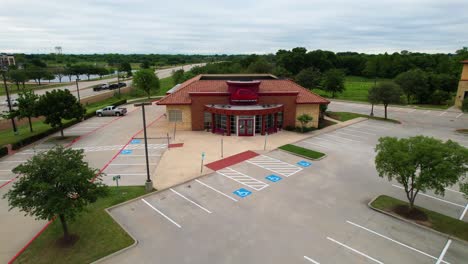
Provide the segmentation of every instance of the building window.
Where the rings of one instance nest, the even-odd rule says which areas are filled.
[[[227,119],[226,115],[215,114],[215,132],[218,133],[223,133],[227,132],[226,126],[227,124]]]
[[[279,129],[280,128],[284,127],[283,126],[283,112],[279,112],[278,115],[277,120]]]
[[[274,114],[270,114],[266,116],[266,122],[265,120],[266,126],[266,128],[267,130],[274,127]]]
[[[237,125],[236,118],[237,120],[236,116],[232,115],[230,116],[231,122],[231,134],[236,134],[237,132]]]
[[[181,122],[182,120],[182,111],[180,110],[168,110],[169,122]]]
[[[262,125],[262,117],[261,115],[257,115],[256,117],[255,115],[255,133],[261,134],[259,133],[261,133]]]

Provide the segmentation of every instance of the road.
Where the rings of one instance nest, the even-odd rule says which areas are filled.
[[[94,96],[103,92],[107,92],[107,89],[99,92],[95,92],[90,88],[99,84],[112,82],[113,81],[117,81],[117,78],[112,78],[110,79],[98,80],[92,81],[88,81],[80,82],[79,84],[80,98],[84,98]],[[183,69],[187,71],[191,69],[196,66],[202,66],[207,63],[199,63],[197,64],[192,64],[181,66],[173,67],[165,69],[158,70],[156,71],[157,75],[160,79],[168,77],[172,75],[172,71]],[[37,89],[36,94],[40,95],[44,94],[48,91],[56,89],[69,89],[72,94],[76,95],[76,86],[73,82],[73,84],[63,85],[65,86],[38,90]],[[0,112],[7,111],[8,107],[5,105],[0,105]],[[6,96],[0,96],[0,102],[6,102]],[[12,93],[10,98],[16,98],[18,97],[16,93]],[[127,85],[131,85],[131,80],[126,81]]]

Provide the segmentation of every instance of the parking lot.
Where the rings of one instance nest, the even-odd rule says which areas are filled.
[[[192,181],[143,198],[111,210],[111,214],[140,242],[137,246],[106,261],[110,263],[152,263],[156,260],[163,263],[373,263],[435,263],[440,258],[442,263],[463,263],[468,257],[467,244],[453,240],[448,246],[444,255],[440,256],[447,243],[447,238],[421,228],[400,221],[369,209],[367,205],[376,195],[385,194],[405,200],[404,194],[396,182],[390,182],[377,176],[374,165],[374,148],[378,138],[387,135],[404,137],[422,133],[419,129],[375,121],[364,121],[342,129],[298,142],[297,145],[328,153],[325,159],[312,162],[277,150],[253,158]],[[467,221],[466,211],[467,202],[458,191],[457,186],[452,186],[443,198],[428,192],[417,197],[416,204]],[[445,136],[466,145],[464,137],[454,134]]]

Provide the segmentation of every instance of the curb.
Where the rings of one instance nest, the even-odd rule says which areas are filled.
[[[316,159],[312,158],[302,155],[292,152],[278,148],[277,149],[277,150],[293,155],[304,158],[310,160],[315,161],[319,161],[327,157],[327,154],[323,154],[325,155],[321,157]]]
[[[442,109],[426,107],[421,107],[409,105],[397,105],[391,104],[387,106],[390,107],[396,107],[412,109],[421,110],[431,110],[445,112],[443,111],[454,112],[458,112],[456,111],[450,111],[451,106],[446,109]],[[347,100],[341,99],[332,99],[328,98],[328,100],[330,100],[332,102],[336,101],[337,102],[341,102],[355,104],[366,105],[371,106],[371,104],[366,102],[356,101]],[[373,106],[384,106],[381,104],[376,104]]]
[[[374,198],[368,203],[368,207],[373,210],[384,214],[394,218],[410,224],[416,226],[420,228],[434,233],[444,237],[448,239],[455,240],[468,246],[468,241],[466,241],[457,237],[438,231],[423,225],[419,224],[418,223],[407,219],[395,214],[376,208],[371,205],[375,200],[381,196],[382,195],[379,195]]]

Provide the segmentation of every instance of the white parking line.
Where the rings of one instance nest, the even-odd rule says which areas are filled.
[[[318,144],[307,141],[303,141],[303,143],[309,144],[321,147],[328,149],[331,147],[328,147]]]
[[[195,205],[206,212],[211,214],[212,212],[207,209],[206,208],[191,200],[186,197],[178,192],[171,188],[170,189],[170,190],[179,196],[186,200]]]
[[[304,256],[304,260],[305,259],[315,264],[320,264],[320,263],[306,256]]]
[[[445,188],[445,190],[460,194],[464,195],[464,193],[459,191],[454,190],[449,188]]]
[[[331,140],[330,139],[326,139],[322,137],[319,137],[323,135],[321,135],[318,137],[313,138],[316,139],[317,139],[321,141],[329,142],[334,144],[339,143],[343,143],[343,142]]]
[[[341,139],[354,142],[361,142],[363,141],[352,139],[346,138],[334,135],[324,134],[324,136],[327,136]]]
[[[12,180],[0,180],[0,182],[5,182],[10,181]]]
[[[458,118],[464,114],[462,113],[461,113],[457,115],[456,118]]]
[[[462,205],[452,202],[436,197],[422,193],[419,193],[420,195],[428,197],[436,200],[450,204],[456,206],[464,208],[466,206]],[[392,185],[392,186],[397,188],[404,189],[403,187],[393,184]]]
[[[359,136],[361,135],[356,135],[344,132],[338,131],[335,132],[337,133],[350,136],[361,138],[366,139],[369,137]]]
[[[137,157],[144,157],[147,155],[139,155],[133,154],[129,154],[127,155],[119,155],[116,157],[121,158]],[[159,157],[162,155],[148,155],[148,157]]]
[[[12,172],[12,170],[0,170],[0,172]]]
[[[443,112],[438,115],[439,116],[441,116],[447,113],[446,111]]]
[[[464,210],[461,215],[459,219],[460,220],[462,220],[464,217],[468,209],[468,202],[467,204],[464,209]]]
[[[238,200],[214,188],[202,182],[197,179],[195,179],[195,181],[204,186],[224,196],[235,202],[239,201]]]
[[[108,176],[118,176],[116,175],[125,176],[133,176],[131,175],[135,176],[148,175],[145,173],[126,173],[128,174],[122,173],[124,174],[120,173],[113,173],[109,174],[105,174]]]
[[[431,112],[432,111],[428,110],[424,112],[422,113],[425,114],[426,114]]]
[[[361,130],[349,127],[342,129],[345,130],[350,130],[354,132],[354,131],[360,133],[371,135],[377,136],[377,134],[373,133],[365,132]]]
[[[438,259],[437,260],[436,264],[440,264],[441,262],[448,263],[444,261],[443,260],[443,259],[452,241],[453,240],[449,239],[446,244],[441,253]]]
[[[112,163],[108,165],[111,166],[142,166],[146,165],[146,163],[132,164],[115,164]],[[157,165],[157,163],[150,163],[147,165]]]
[[[415,109],[411,110],[407,113],[412,113],[417,110]]]
[[[176,222],[167,216],[163,213],[148,202],[144,199],[141,199],[141,200],[154,210],[160,214],[165,218],[175,225],[179,228],[181,228],[181,226]]]
[[[235,170],[231,169],[230,167],[227,167],[216,172],[239,183],[251,188],[257,191],[259,191],[269,186],[268,184],[251,177]]]
[[[0,163],[22,163],[26,161],[24,161],[1,161]]]
[[[431,258],[437,260],[437,257],[431,255],[427,253],[410,246],[400,242],[381,234],[377,232],[362,226],[357,224],[350,221],[345,221],[348,223],[352,225],[367,231],[373,234],[388,240],[395,243],[399,245],[407,248],[414,251]],[[448,263],[446,262],[444,261],[444,263]]]
[[[282,161],[263,155],[261,155],[254,158],[247,160],[246,161],[246,162],[277,173],[281,174],[287,177],[288,177],[302,170],[303,169],[298,167]]]
[[[329,237],[327,237],[327,239],[333,242],[350,250],[354,252],[371,260],[377,263],[383,264],[384,263],[380,261],[365,254],[359,251],[344,244]]]

